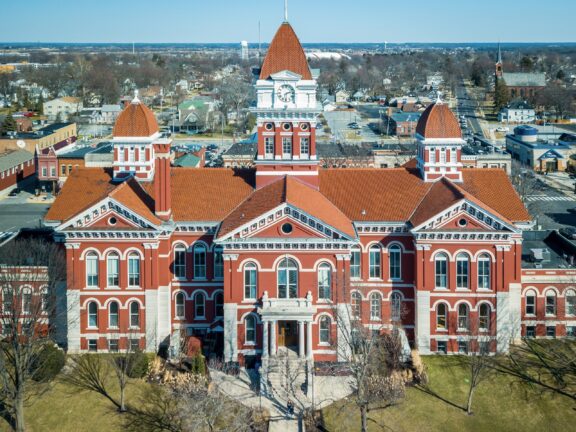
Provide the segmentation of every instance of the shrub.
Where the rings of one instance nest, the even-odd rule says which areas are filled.
[[[47,343],[42,348],[34,363],[34,367],[35,371],[32,377],[33,380],[39,382],[48,382],[54,379],[60,372],[64,366],[66,360],[64,351],[57,347],[55,344]]]
[[[193,374],[204,375],[206,374],[205,362],[204,357],[201,353],[196,353],[191,359],[191,371]]]
[[[150,360],[149,356],[140,350],[130,354],[132,357],[132,366],[128,372],[128,376],[131,378],[143,378],[147,375],[149,367]]]

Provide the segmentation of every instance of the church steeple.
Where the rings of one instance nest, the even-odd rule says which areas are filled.
[[[495,65],[495,71],[496,79],[502,78],[503,70],[502,66],[503,66],[501,50],[501,45],[499,41],[498,44],[498,48],[497,61]]]

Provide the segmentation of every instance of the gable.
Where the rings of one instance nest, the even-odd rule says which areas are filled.
[[[92,219],[88,224],[84,225],[84,228],[113,228],[117,229],[124,228],[141,228],[137,223],[116,211],[113,210],[108,212],[100,214],[98,218]]]
[[[265,224],[262,228],[250,233],[247,237],[252,238],[280,238],[284,239],[291,238],[295,239],[310,238],[327,238],[326,233],[303,223],[301,220],[297,219],[290,215],[286,215],[270,224]],[[289,225],[291,230],[290,232],[285,232],[285,225]]]
[[[487,209],[465,199],[463,199],[455,204],[437,213],[413,228],[413,232],[433,230],[444,230],[449,231],[453,230],[466,231],[476,231],[480,230],[485,231],[503,231],[519,232],[519,230],[510,223]]]

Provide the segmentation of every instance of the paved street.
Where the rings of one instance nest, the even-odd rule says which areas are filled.
[[[345,111],[337,111],[325,112],[324,115],[333,134],[336,140],[345,141],[350,134],[355,134],[359,137],[361,141],[368,142],[373,142],[377,141],[381,138],[373,132],[368,125],[368,122],[355,110],[347,110]],[[356,130],[349,128],[348,124],[355,122],[360,126],[360,129]]]
[[[51,205],[47,204],[11,203],[8,198],[0,202],[0,232],[4,232],[8,231],[12,232],[24,227],[38,227],[41,220]]]
[[[484,133],[480,122],[480,118],[477,116],[478,102],[474,98],[472,94],[468,92],[464,86],[458,86],[456,93],[458,100],[458,106],[456,110],[457,114],[466,116],[470,128],[473,134],[479,134],[484,137]]]

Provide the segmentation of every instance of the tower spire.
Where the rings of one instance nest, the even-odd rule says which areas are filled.
[[[284,0],[284,22],[288,22],[288,0]]]
[[[500,63],[501,65],[502,61],[501,50],[501,45],[499,40],[498,45],[498,56],[497,63]]]

